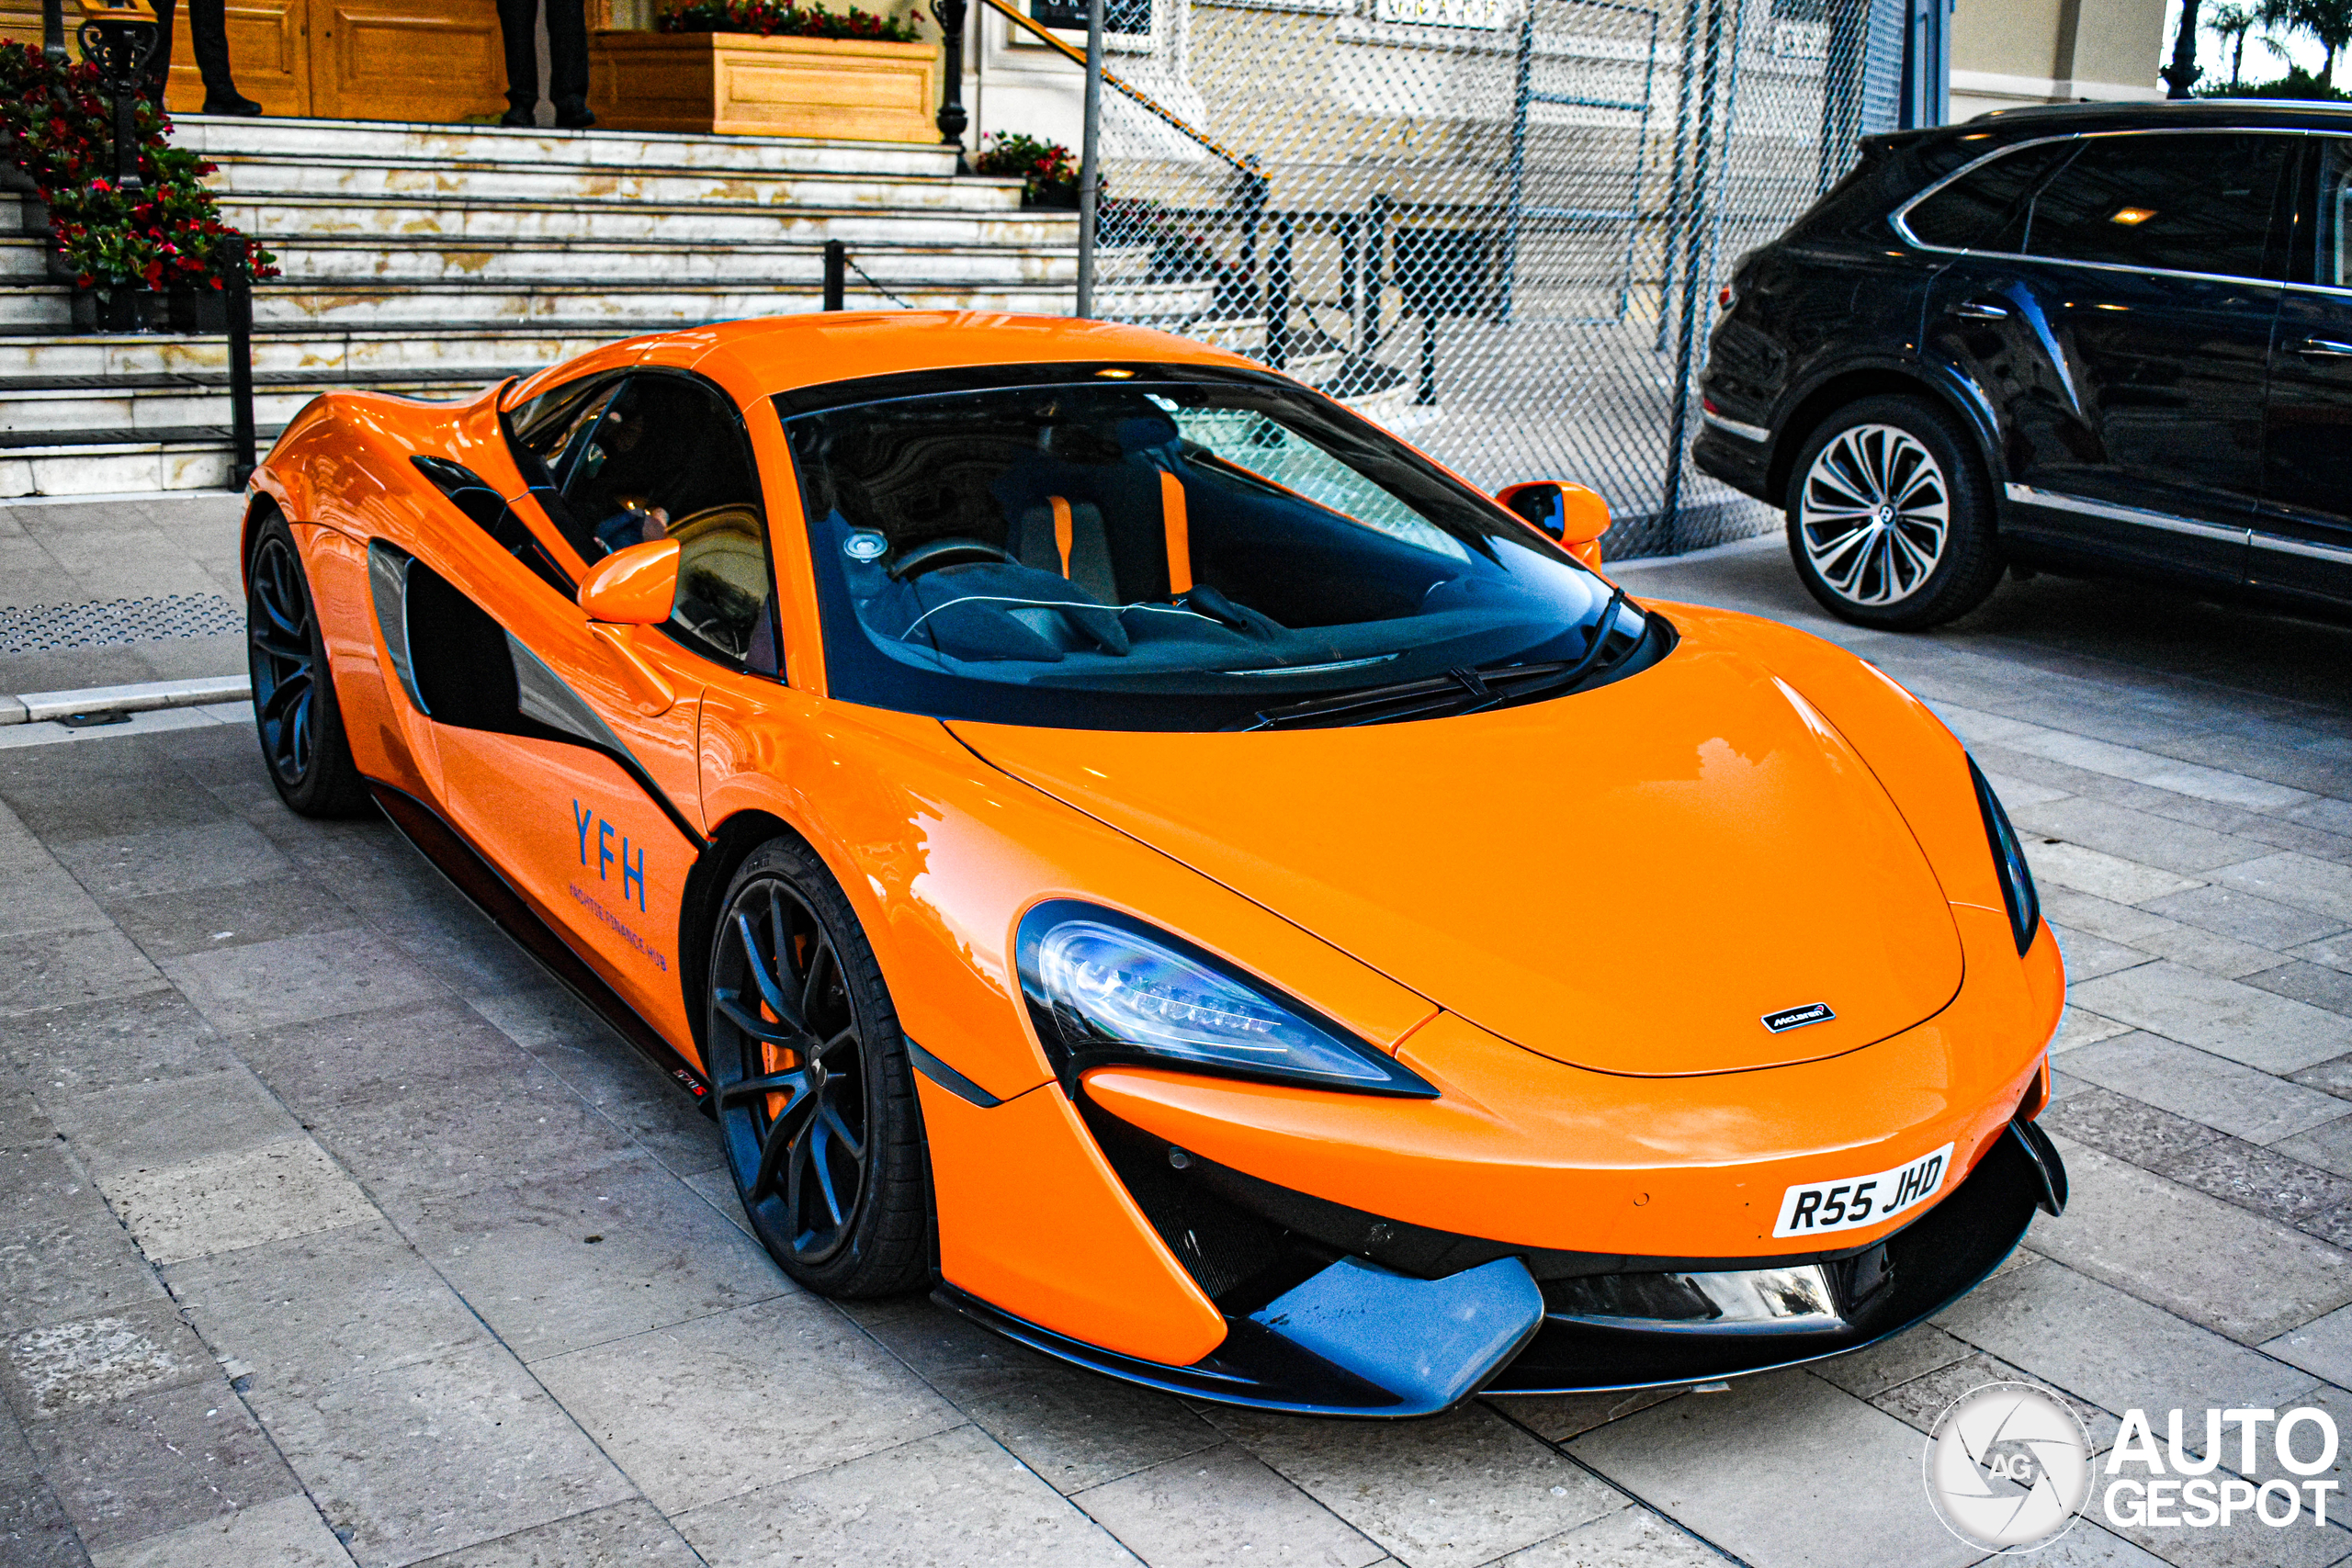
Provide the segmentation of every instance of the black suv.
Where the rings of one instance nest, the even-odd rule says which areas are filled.
[[[1703,428],[1693,453],[1701,469],[1787,511],[1792,558],[1809,592],[1833,614],[1862,625],[1906,630],[1946,622],[1983,602],[2007,564],[2085,574],[2135,574],[2301,610],[2352,614],[2352,110],[2304,104],[2207,103],[2068,106],[1997,112],[1958,126],[1866,139],[1860,164],[1785,233],[1737,264],[1702,384]]]

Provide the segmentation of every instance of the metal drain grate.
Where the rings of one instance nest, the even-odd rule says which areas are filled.
[[[167,596],[53,605],[0,607],[0,655],[241,633],[245,622],[243,608],[223,595],[205,594]]]

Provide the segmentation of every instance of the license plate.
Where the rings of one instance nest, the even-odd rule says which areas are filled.
[[[1948,1174],[1953,1145],[1950,1145],[1894,1169],[1834,1182],[1793,1185],[1786,1189],[1773,1235],[1781,1238],[1825,1234],[1879,1224],[1922,1202],[1939,1190]]]

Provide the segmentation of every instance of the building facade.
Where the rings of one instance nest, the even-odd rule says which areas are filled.
[[[2168,47],[2166,0],[1960,0],[1951,18],[1951,119],[1961,120],[1995,109],[2037,104],[2086,100],[2155,100],[2165,95],[2156,73]]]

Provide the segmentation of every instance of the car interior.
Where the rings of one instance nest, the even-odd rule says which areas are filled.
[[[816,518],[844,573],[859,621],[888,652],[922,652],[956,662],[1049,664],[1132,660],[1192,668],[1257,670],[1367,655],[1392,659],[1406,642],[1495,629],[1495,592],[1511,575],[1487,535],[1443,525],[1351,463],[1265,413],[1245,408],[1191,407],[1142,389],[1083,387],[1027,389],[865,405],[796,421],[796,446]],[[1546,631],[1557,630],[1562,606],[1545,604]]]

